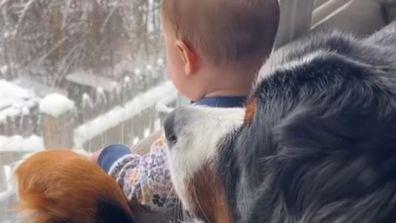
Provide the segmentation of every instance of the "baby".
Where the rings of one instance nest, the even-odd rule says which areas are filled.
[[[279,20],[279,9],[278,0],[163,0],[161,15],[166,52],[168,76],[180,93],[198,105],[227,108],[232,107],[242,107],[259,70],[261,66],[271,52],[277,31]],[[151,211],[164,211],[175,206],[177,198],[172,189],[166,154],[167,145],[161,137],[153,144],[149,153],[143,156],[132,153],[125,145],[112,145],[98,152],[93,158],[99,165],[119,183],[124,193],[131,202]]]

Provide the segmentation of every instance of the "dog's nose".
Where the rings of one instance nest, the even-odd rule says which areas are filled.
[[[165,137],[166,137],[170,150],[174,144],[175,145],[177,141],[177,137],[175,131],[175,125],[176,113],[178,109],[176,109],[176,110],[169,114],[167,118],[165,119],[164,124]]]

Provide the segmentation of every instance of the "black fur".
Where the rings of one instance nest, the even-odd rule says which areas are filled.
[[[277,51],[269,60],[261,72],[252,95],[257,100],[257,110],[251,123],[242,127],[237,133],[233,133],[222,147],[219,162],[219,174],[223,182],[236,222],[263,223],[389,223],[396,222],[396,22],[366,39],[356,39],[351,36],[339,33],[316,34]],[[300,63],[292,62],[308,58],[308,62]],[[273,67],[269,75],[267,67]]]
[[[133,216],[132,218],[131,214],[124,210],[123,209],[119,204],[110,200],[101,200],[99,201],[98,202],[98,212],[96,218],[98,223],[134,223]]]

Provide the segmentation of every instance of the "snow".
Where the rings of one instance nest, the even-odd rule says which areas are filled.
[[[66,96],[68,94],[66,90],[53,86],[49,86],[43,83],[33,79],[27,76],[22,76],[18,78],[11,82],[23,88],[28,89],[33,92],[34,92],[37,97],[42,98],[51,94],[56,93],[61,94]]]
[[[144,131],[144,138],[146,138],[151,134],[151,130],[148,128],[147,127]]]
[[[36,135],[32,135],[27,138],[23,138],[23,137],[19,135],[14,135],[16,136],[0,136],[0,152],[30,152],[39,151],[43,149],[44,148],[43,139],[40,137]]]
[[[140,69],[135,69],[134,71],[135,75],[140,76],[141,76],[142,72]]]
[[[96,102],[99,103],[107,103],[107,100],[106,95],[103,88],[102,87],[98,87],[96,90]]]
[[[146,70],[150,72],[153,71],[153,67],[150,65],[146,65]]]
[[[160,119],[156,119],[154,125],[154,131],[159,131],[161,128],[161,120]]]
[[[68,111],[74,111],[75,109],[75,105],[73,101],[62,95],[58,94],[52,94],[47,96],[42,100],[40,102],[40,111],[43,113],[50,115],[54,117],[58,117],[63,114],[64,114]]]
[[[9,67],[6,65],[0,67],[0,71],[3,75],[4,74],[9,70]]]
[[[153,88],[145,93],[140,95],[130,101],[123,106],[118,106],[101,116],[89,122],[82,125],[75,129],[74,136],[74,142],[76,148],[82,148],[85,143],[94,138],[104,133],[108,130],[115,127],[125,121],[130,119],[146,109],[154,106],[165,97],[172,97],[176,98],[177,94],[176,90],[170,82],[167,82]]]
[[[7,118],[10,118],[12,120],[14,117],[19,115],[20,113],[21,115],[21,110],[16,107],[14,107],[15,106],[17,106],[18,105],[13,105],[13,106],[13,107],[11,107],[5,109],[0,112],[0,122],[5,122]]]
[[[92,154],[92,153],[86,151],[81,149],[73,149],[72,151],[76,153],[85,157],[86,158],[91,158]]]
[[[94,104],[90,96],[86,93],[84,93],[82,97],[82,104],[83,108],[93,108],[94,106]]]
[[[170,95],[160,100],[156,105],[156,111],[160,113],[167,114],[168,114],[173,111],[173,108],[168,107],[168,104],[176,100],[177,96],[178,95]]]
[[[165,65],[164,60],[162,58],[158,58],[160,59],[157,59],[157,65],[161,67],[164,67]]]
[[[35,94],[35,93],[31,91],[19,86],[14,83],[10,82],[0,79],[0,122],[4,122],[7,117],[12,118],[21,114],[29,113],[29,109],[37,104],[39,99]]]
[[[34,98],[34,93],[26,89],[20,87],[10,82],[4,80],[0,80],[0,109],[2,109],[12,105],[19,104],[23,103],[28,100]]]
[[[25,105],[22,109],[22,114],[25,116],[30,114],[29,108],[26,106]]]
[[[127,77],[124,77],[124,81],[125,85],[127,85],[131,82],[131,78],[129,76],[125,76]]]
[[[69,82],[74,83],[83,86],[87,86],[91,88],[102,88],[103,91],[110,92],[113,90],[114,85],[118,88],[120,88],[119,84],[111,79],[93,74],[82,70],[80,70],[68,75],[67,74],[66,80],[71,81]],[[108,84],[111,83],[113,84]]]
[[[132,144],[133,146],[139,143],[140,139],[137,137],[136,136],[133,140]]]

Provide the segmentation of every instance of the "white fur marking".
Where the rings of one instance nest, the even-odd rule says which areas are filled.
[[[200,170],[205,163],[213,159],[217,155],[219,143],[229,133],[242,125],[245,113],[245,109],[239,108],[232,108],[226,109],[202,107],[198,106],[191,106],[184,108],[189,111],[181,114],[188,114],[188,117],[180,117],[176,118],[175,129],[180,128],[179,132],[177,133],[178,141],[169,151],[170,167],[172,180],[176,191],[181,199],[184,206],[188,209],[190,209],[187,199],[186,183],[196,172]]]

